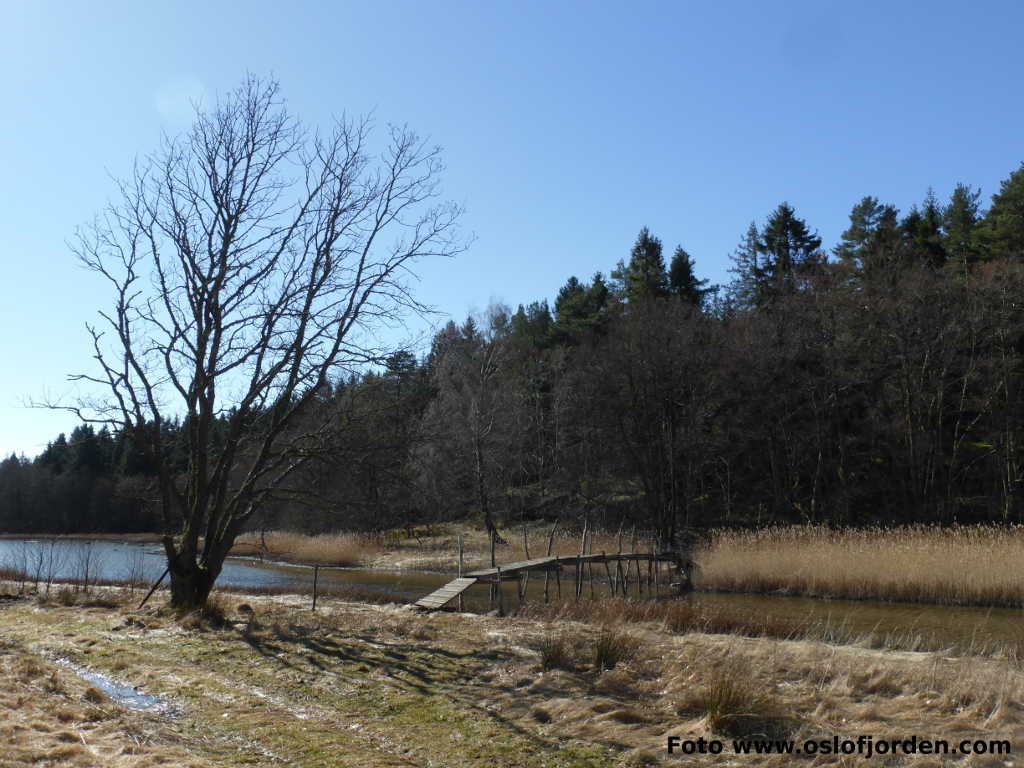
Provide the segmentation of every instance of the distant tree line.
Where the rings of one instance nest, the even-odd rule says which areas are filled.
[[[644,228],[629,254],[606,275],[568,279],[550,307],[545,299],[516,309],[495,305],[480,316],[442,327],[422,360],[407,352],[395,352],[381,369],[332,383],[315,400],[346,427],[330,458],[313,464],[267,505],[256,525],[314,530],[375,527],[476,516],[486,525],[543,517],[651,529],[667,540],[681,527],[807,522],[854,525],[878,523],[1020,521],[1024,518],[1024,164],[982,208],[980,192],[960,183],[943,202],[931,192],[906,213],[868,196],[852,208],[849,227],[831,251],[788,203],[782,203],[761,223],[751,223],[733,255],[733,282],[711,287],[696,277],[694,259],[680,246],[666,262],[662,241]],[[80,426],[32,460],[13,456],[0,463],[0,529],[14,532],[155,530],[151,472],[126,436]]]

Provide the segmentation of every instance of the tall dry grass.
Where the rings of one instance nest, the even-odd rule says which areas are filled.
[[[518,616],[549,622],[576,621],[603,627],[626,629],[642,625],[674,634],[700,633],[730,635],[740,637],[824,642],[833,645],[856,646],[864,648],[921,652],[936,651],[962,656],[1010,659],[1017,663],[1024,663],[1024,636],[1008,638],[967,633],[961,635],[939,634],[912,627],[886,629],[878,627],[868,630],[852,626],[843,618],[813,618],[782,615],[768,611],[754,612],[743,606],[703,604],[687,600],[634,600],[615,597],[596,601],[561,600],[548,603],[527,603],[516,611]]]
[[[962,526],[947,528],[924,526],[838,530],[815,526],[796,526],[748,532],[719,532],[708,547],[698,554],[698,587],[714,590],[855,599],[871,599],[959,605],[1020,606],[1024,603],[1024,526]]]
[[[261,556],[268,559],[315,565],[348,566],[366,565],[384,549],[374,536],[347,532],[313,535],[284,531],[269,531],[264,534],[250,533],[239,537],[232,550],[232,554],[241,555]]]

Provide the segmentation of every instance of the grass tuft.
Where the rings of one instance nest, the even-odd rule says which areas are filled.
[[[567,637],[561,634],[548,633],[535,646],[541,655],[541,665],[543,670],[562,669],[571,672],[575,667],[574,650],[571,643]]]
[[[638,640],[633,636],[610,627],[604,627],[595,640],[592,648],[591,657],[594,668],[599,671],[613,669],[620,663],[631,659],[635,656],[639,646]]]
[[[746,677],[736,670],[721,667],[710,671],[704,682],[677,702],[677,712],[682,715],[699,715],[704,717],[708,728],[715,733],[731,736],[746,736],[759,735],[770,738],[783,736],[790,728],[790,724],[781,716],[775,702]]]

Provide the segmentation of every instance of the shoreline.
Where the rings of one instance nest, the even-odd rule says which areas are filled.
[[[813,527],[746,534],[724,534],[697,554],[696,593],[901,605],[1016,610],[1024,609],[1024,587],[1007,581],[1002,573],[994,576],[1002,580],[993,583],[990,571],[995,557],[979,558],[958,557],[956,561],[978,569],[975,575],[952,570],[952,556],[936,560],[932,553],[947,542],[941,533],[916,531],[920,564],[905,573],[884,574],[885,578],[855,572],[850,565],[833,573],[821,573],[822,563],[834,563],[833,554],[844,555],[843,544],[818,539]],[[253,533],[241,536],[227,558],[256,567],[334,570],[398,575],[405,574],[455,578],[459,568],[454,524],[438,524],[430,534],[421,532],[412,538],[400,538],[398,531],[378,535],[339,533],[311,536],[287,532],[266,532],[267,549],[261,559],[256,553],[259,546]],[[69,541],[97,541],[162,546],[162,536],[151,533],[2,534],[0,540]],[[1024,557],[1024,538],[989,528],[970,529],[985,534],[967,543],[991,555],[997,545]],[[906,529],[858,531],[836,534],[883,547],[898,547]],[[463,571],[484,567],[486,555],[481,549],[482,532],[471,528],[465,534],[467,545]],[[522,547],[504,547],[499,560],[509,562],[524,559]],[[576,538],[568,535],[555,543],[564,548]],[[531,535],[544,534],[546,526],[534,525]],[[1005,573],[1015,572],[1014,564],[1003,560]],[[967,551],[954,535],[947,540]],[[534,552],[541,551],[534,542],[529,547]]]

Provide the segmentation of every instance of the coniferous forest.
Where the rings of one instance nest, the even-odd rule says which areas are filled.
[[[979,191],[961,183],[944,199],[932,193],[905,213],[870,196],[853,206],[840,242],[829,248],[793,207],[784,202],[743,232],[733,256],[732,283],[709,287],[684,247],[671,247],[645,228],[609,272],[567,279],[551,306],[546,299],[513,309],[502,305],[439,330],[424,355],[395,351],[383,366],[336,381],[315,400],[345,427],[327,455],[266,505],[255,525],[305,530],[370,529],[469,517],[490,525],[539,518],[645,527],[669,538],[677,529],[807,522],[831,524],[1021,522],[1024,509],[1024,164],[985,202]],[[153,470],[127,436],[84,424],[55,438],[37,458],[12,456],[0,462],[0,530],[20,533],[157,531],[159,524]],[[168,450],[186,473],[186,453],[174,451],[185,424],[163,425]]]

